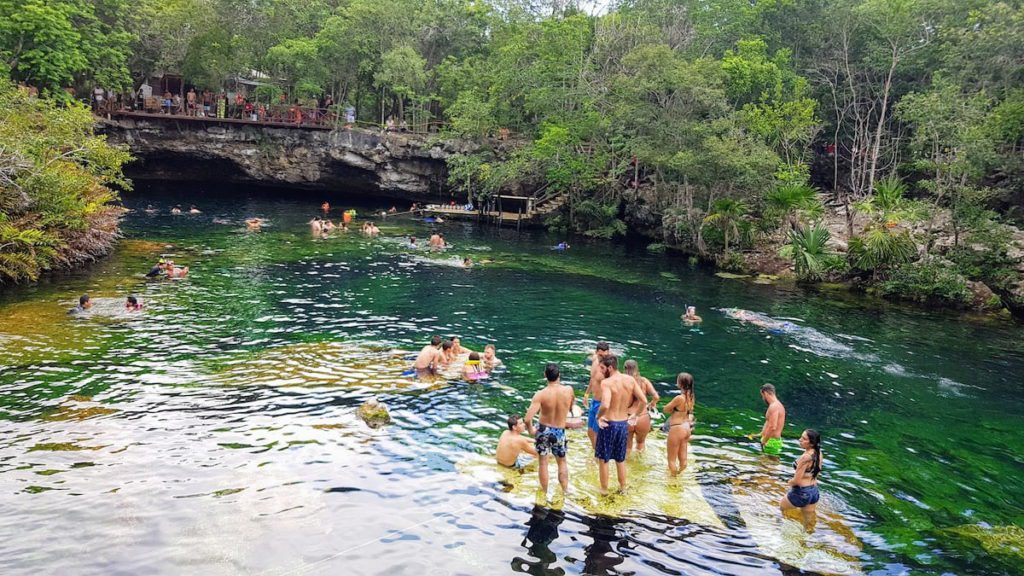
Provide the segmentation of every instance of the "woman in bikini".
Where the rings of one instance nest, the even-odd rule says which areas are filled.
[[[635,421],[629,427],[627,446],[627,456],[633,449],[635,437],[637,452],[643,452],[645,448],[645,440],[652,427],[651,416],[649,410],[656,406],[660,398],[650,380],[640,375],[637,362],[631,359],[624,364],[624,372],[635,379],[643,391],[645,397],[649,399],[646,405],[642,406],[635,405],[631,406],[630,412],[636,414]]]
[[[787,494],[780,500],[780,508],[783,514],[791,510],[800,510],[805,528],[809,531],[813,529],[816,518],[816,505],[820,497],[817,480],[822,464],[822,457],[820,445],[820,435],[815,429],[805,429],[799,440],[800,445],[805,451],[794,463],[794,476],[788,483],[791,488]]]
[[[670,474],[675,476],[686,467],[687,463],[688,444],[691,436],[694,419],[693,413],[695,401],[694,388],[694,380],[691,374],[683,372],[677,375],[677,386],[680,392],[664,409],[665,413],[669,414],[668,443],[667,455]]]

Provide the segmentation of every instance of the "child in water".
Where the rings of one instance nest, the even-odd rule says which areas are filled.
[[[463,376],[466,380],[475,381],[487,378],[488,374],[481,364],[480,355],[476,352],[472,352],[463,367]]]
[[[125,307],[126,311],[131,312],[135,312],[143,310],[143,305],[138,302],[137,298],[133,295],[129,295],[126,300]]]

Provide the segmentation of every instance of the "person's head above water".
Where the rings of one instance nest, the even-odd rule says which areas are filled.
[[[126,299],[126,304],[131,307],[135,307],[139,306],[137,298],[133,295],[129,295]]]
[[[484,349],[485,356],[492,356],[495,354],[496,350],[495,346],[492,344],[487,344]]]
[[[468,358],[469,361],[473,361],[478,362],[480,361],[480,354],[476,352],[471,352]]]
[[[595,351],[600,355],[609,353],[610,349],[609,343],[605,341],[599,341],[596,345]]]
[[[760,392],[761,396],[767,404],[772,402],[770,401],[776,397],[776,391],[775,386],[769,383],[761,385]]]
[[[430,342],[432,346],[436,347],[441,345],[442,341],[441,337],[436,335],[432,337]]]
[[[449,340],[445,340],[441,345],[442,350],[447,351],[451,350],[453,346],[452,342]]]
[[[84,309],[89,309],[92,305],[90,296],[87,294],[82,294],[79,299],[79,306]]]
[[[549,382],[557,382],[560,378],[560,370],[558,364],[553,363],[546,364],[544,372],[546,380]]]

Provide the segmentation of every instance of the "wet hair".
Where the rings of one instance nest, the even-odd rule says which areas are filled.
[[[450,350],[453,346],[452,342],[449,340],[445,340],[441,345],[442,349],[445,350]]]
[[[638,363],[635,360],[631,359],[624,362],[624,372],[631,376],[635,376],[639,375]]]
[[[760,389],[761,393],[776,394],[775,386],[769,383],[767,383],[762,385]]]
[[[560,378],[560,370],[558,364],[554,363],[546,364],[544,372],[546,380],[549,382],[554,382]]]
[[[617,356],[609,353],[601,359],[601,364],[606,367],[612,368],[618,370],[618,361]]]
[[[599,341],[596,346],[596,350],[601,351],[606,351],[610,350],[610,347],[608,342],[603,341]]]
[[[517,426],[520,421],[520,416],[516,415],[510,415],[507,420],[508,429],[511,431]]]
[[[676,384],[681,394],[685,395],[691,411],[695,402],[694,383],[694,378],[690,373],[682,372],[677,375]]]
[[[471,352],[469,356],[469,360],[475,361],[479,361],[480,359],[480,354],[476,352]]]
[[[79,305],[83,307],[86,303],[90,301],[90,297],[88,294],[84,294],[80,296],[79,301]]]
[[[136,297],[134,295],[131,295],[127,296],[127,303],[133,306],[138,306],[138,302]]]
[[[460,337],[456,336],[452,336],[448,339],[450,340],[454,343],[456,340],[460,340]]]
[[[436,346],[440,345],[442,341],[440,336],[434,335],[431,339],[431,345],[436,347]]]
[[[489,349],[493,350],[497,350],[496,349],[495,345],[491,344],[487,344],[484,348],[485,351]]]
[[[821,456],[820,441],[821,437],[819,432],[813,429],[807,429],[803,432],[807,435],[808,440],[814,451],[814,457],[809,471],[814,478],[817,478],[821,471]]]

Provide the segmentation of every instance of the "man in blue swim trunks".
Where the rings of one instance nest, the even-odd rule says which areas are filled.
[[[616,463],[617,473],[620,493],[627,488],[625,461],[627,453],[628,433],[628,421],[635,415],[629,413],[630,406],[634,404],[642,409],[646,409],[647,399],[637,381],[629,375],[618,372],[617,357],[612,354],[606,354],[599,363],[605,377],[601,383],[601,404],[597,416],[599,428],[594,456],[598,459],[601,494],[605,496],[608,492],[608,462],[613,459]]]
[[[591,442],[592,448],[596,448],[596,442],[598,430],[597,414],[601,404],[601,382],[604,377],[601,365],[601,359],[610,353],[610,345],[606,342],[602,341],[597,343],[595,351],[591,358],[590,377],[588,386],[583,396],[583,405],[587,406],[588,397],[593,399],[589,403],[588,418],[588,436]]]
[[[539,462],[538,471],[541,488],[546,498],[548,486],[548,457],[554,455],[558,468],[558,479],[564,494],[568,492],[568,467],[566,462],[567,444],[565,434],[566,420],[575,399],[573,387],[561,384],[559,365],[550,362],[545,368],[546,387],[535,393],[524,419],[529,433],[535,435],[535,445]],[[539,427],[535,430],[533,424],[533,419],[539,412]]]

